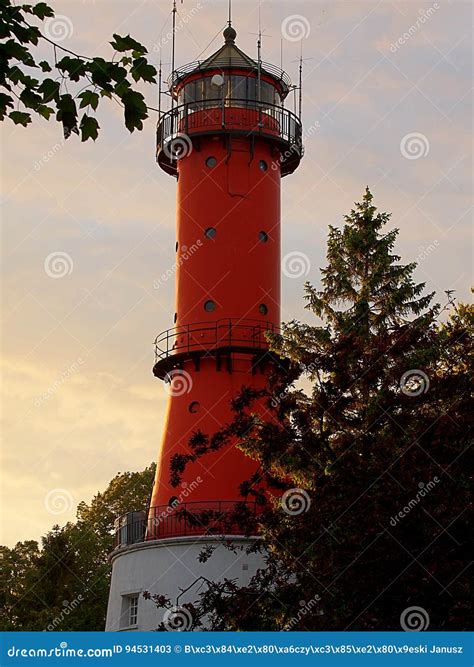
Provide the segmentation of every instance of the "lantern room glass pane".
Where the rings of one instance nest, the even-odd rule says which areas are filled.
[[[240,106],[253,106],[259,98],[263,105],[281,105],[281,98],[275,86],[263,80],[260,81],[260,96],[258,92],[258,81],[255,71],[250,75],[235,75],[223,74],[224,82],[222,86],[218,86],[212,83],[212,75],[191,82],[185,85],[179,94],[179,104],[190,104],[192,108],[215,107],[220,101],[224,101],[225,106],[232,106],[231,100],[240,100],[235,105]]]

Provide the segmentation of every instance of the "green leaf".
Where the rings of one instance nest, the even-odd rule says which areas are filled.
[[[26,107],[35,109],[43,101],[41,96],[26,87],[20,94],[20,100]]]
[[[116,94],[120,96],[121,97],[128,91],[129,91],[131,87],[129,82],[125,79],[115,85],[114,89]]]
[[[9,115],[10,119],[17,125],[19,124],[25,127],[31,122],[31,115],[28,113],[16,111],[12,111]]]
[[[136,129],[141,130],[143,127],[143,120],[148,117],[147,108],[142,94],[132,90],[128,90],[121,98],[125,108],[124,109],[125,124],[128,130],[132,132]]]
[[[89,70],[93,83],[101,88],[110,92],[113,92],[113,87],[111,84],[111,78],[110,74],[108,70],[108,63],[102,58],[97,57],[92,60],[89,64]]]
[[[65,140],[69,137],[72,132],[78,134],[79,132],[77,125],[77,111],[75,102],[70,94],[63,94],[56,103],[58,110],[56,116],[57,120],[62,122],[63,126]]]
[[[65,56],[57,63],[57,68],[68,73],[69,77],[72,81],[79,81],[87,73],[88,69],[88,63],[80,58]]]
[[[81,134],[81,141],[84,142],[91,138],[95,141],[97,138],[100,127],[96,119],[85,114],[84,115],[81,120],[80,126]]]
[[[41,84],[38,88],[38,92],[43,95],[43,102],[49,102],[53,100],[57,101],[59,98],[60,82],[49,78],[46,78]]]
[[[135,40],[129,35],[123,37],[119,35],[114,33],[113,36],[115,41],[109,42],[116,51],[123,52],[130,50],[137,52],[137,55],[141,55],[147,53],[147,49],[141,44]]]
[[[154,66],[150,65],[144,57],[140,57],[133,61],[133,67],[131,71],[131,75],[135,81],[143,80],[150,83],[157,83],[155,78],[157,71]]]
[[[80,108],[84,108],[90,105],[94,111],[97,109],[99,102],[99,94],[91,90],[87,90],[78,95],[81,100]]]
[[[13,107],[14,105],[14,101],[12,97],[6,94],[2,93],[0,93],[0,120],[4,120],[8,107]]]
[[[36,107],[35,111],[40,115],[47,120],[49,120],[50,116],[54,113],[54,110],[50,107],[47,106],[43,104],[41,104]]]
[[[45,3],[44,2],[40,2],[32,7],[32,13],[36,16],[42,20],[47,17],[54,17],[54,10]]]
[[[47,61],[41,61],[39,64],[39,65],[43,72],[48,72],[52,71],[52,69],[50,65]]]
[[[2,59],[4,58],[8,59],[13,58],[24,63],[26,65],[32,66],[36,66],[35,62],[28,49],[12,39],[2,44]]]

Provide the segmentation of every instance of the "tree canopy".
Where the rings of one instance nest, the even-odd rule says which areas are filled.
[[[197,628],[205,615],[215,630],[400,630],[400,616],[410,607],[422,607],[432,629],[466,629],[469,606],[469,491],[473,467],[468,465],[468,453],[472,438],[472,340],[474,308],[453,303],[450,292],[445,308],[432,303],[433,294],[425,294],[425,284],[414,282],[415,263],[404,264],[394,250],[398,229],[386,230],[391,216],[377,211],[368,187],[361,202],[346,217],[342,227],[329,227],[327,266],[321,271],[321,290],[307,282],[305,289],[306,308],[315,321],[309,324],[294,320],[284,325],[281,334],[270,336],[272,349],[287,361],[286,371],[275,373],[269,391],[256,392],[246,387],[233,402],[235,420],[213,435],[195,431],[189,443],[189,455],[175,460],[170,481],[178,484],[182,470],[209,452],[235,444],[262,464],[256,476],[242,485],[243,498],[256,498],[261,504],[260,529],[263,540],[251,546],[264,552],[268,568],[260,570],[245,588],[232,581],[211,582],[188,609]],[[254,407],[256,400],[266,400],[271,417],[263,416]],[[258,489],[262,480],[274,491],[264,499]],[[158,595],[154,602],[162,608],[174,603]],[[213,558],[211,549],[201,557]]]
[[[36,541],[19,542],[14,548],[1,547],[0,626],[2,630],[49,630],[104,631],[110,580],[110,568],[108,557],[113,547],[113,535],[114,519],[128,511],[141,510],[147,505],[153,482],[155,465],[153,464],[141,472],[116,474],[105,491],[96,495],[89,504],[81,502],[77,509],[77,520],[62,527],[55,526],[41,540],[40,546]]]

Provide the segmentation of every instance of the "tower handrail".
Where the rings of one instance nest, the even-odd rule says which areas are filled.
[[[193,536],[231,534],[236,535],[248,535],[251,528],[255,528],[257,517],[261,511],[262,506],[257,501],[239,500],[213,500],[188,502],[156,506],[140,512],[130,512],[119,517],[115,520],[114,535],[114,549],[151,540]]]
[[[158,334],[154,341],[155,351],[155,362],[166,358],[173,354],[188,353],[193,351],[214,349],[218,346],[222,347],[243,346],[256,350],[265,348],[269,346],[265,338],[265,332],[278,333],[280,329],[275,323],[267,321],[249,319],[229,318],[224,318],[217,320],[191,323],[173,327]],[[210,332],[209,336],[200,341],[192,338],[198,334],[203,337]],[[177,339],[185,336],[185,341],[179,344]],[[242,335],[242,330],[246,330],[250,335]]]
[[[222,70],[251,69],[253,68],[233,65],[229,66],[228,61],[224,60],[222,62],[214,61],[212,65],[206,64],[207,59],[192,61],[191,62],[179,67],[172,72],[168,78],[167,82],[170,90],[174,88],[176,84],[188,75],[194,72],[212,71],[213,69]],[[281,68],[273,64],[262,61],[261,65],[263,73],[269,74],[279,81],[283,82],[286,87],[291,87],[291,80],[289,75]],[[255,72],[257,68],[257,63],[255,63]]]

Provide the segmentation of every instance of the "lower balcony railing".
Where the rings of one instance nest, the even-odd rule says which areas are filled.
[[[266,332],[278,333],[279,329],[274,323],[257,320],[227,318],[214,321],[202,322],[175,327],[159,334],[155,340],[155,362],[180,353],[203,352],[222,347],[242,347],[256,350],[269,348],[269,344],[266,338]]]
[[[201,501],[195,502],[164,505],[150,508],[147,512],[130,512],[115,520],[115,531],[114,548],[135,544],[152,540],[186,536],[222,535],[250,535],[256,532],[258,511],[260,507],[256,502],[238,501]]]

